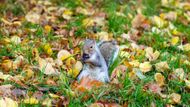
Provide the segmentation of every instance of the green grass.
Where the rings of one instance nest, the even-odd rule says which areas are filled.
[[[139,44],[151,47],[155,50],[159,50],[160,54],[159,58],[155,61],[151,61],[152,66],[152,70],[143,74],[147,77],[144,79],[132,79],[128,76],[132,69],[127,69],[126,72],[125,78],[118,78],[119,85],[113,84],[105,85],[99,88],[81,94],[75,93],[71,86],[72,82],[77,79],[68,75],[64,66],[58,67],[60,74],[59,76],[48,76],[44,74],[44,70],[40,71],[39,69],[31,69],[35,72],[35,77],[38,81],[38,83],[33,83],[33,78],[23,82],[30,87],[26,90],[30,97],[32,97],[32,93],[39,91],[37,87],[47,88],[48,90],[43,92],[43,100],[46,98],[54,99],[49,96],[49,93],[57,94],[66,98],[70,101],[68,105],[70,107],[80,106],[78,107],[88,106],[93,103],[98,101],[113,102],[121,105],[128,104],[128,107],[149,107],[152,103],[156,103],[156,107],[163,107],[170,103],[168,98],[164,99],[157,94],[152,93],[150,90],[146,89],[145,85],[155,82],[154,77],[155,73],[160,72],[163,74],[166,80],[163,93],[170,94],[175,92],[181,94],[181,101],[179,104],[175,104],[176,107],[188,107],[190,103],[190,94],[184,81],[179,81],[179,79],[170,79],[171,73],[178,68],[184,68],[185,76],[188,80],[190,66],[183,63],[183,60],[189,60],[189,52],[182,51],[176,47],[180,44],[182,37],[189,43],[190,39],[190,26],[182,23],[180,19],[175,20],[177,21],[170,21],[176,28],[179,32],[183,33],[178,44],[173,46],[170,45],[171,38],[168,33],[158,33],[152,32],[151,28],[148,30],[143,30],[137,42]],[[84,39],[98,32],[105,31],[113,35],[113,39],[122,39],[118,42],[129,47],[127,51],[133,56],[133,54],[135,59],[118,57],[109,67],[110,75],[117,66],[122,65],[124,61],[139,60],[139,62],[147,61],[144,50],[139,50],[131,49],[129,41],[123,39],[120,35],[124,33],[127,34],[132,28],[131,22],[138,13],[138,9],[149,19],[153,16],[158,15],[163,12],[175,11],[179,12],[181,17],[185,11],[181,9],[170,7],[172,8],[161,6],[161,0],[142,0],[142,2],[130,0],[103,0],[101,1],[91,0],[87,3],[80,0],[50,0],[53,2],[53,6],[69,8],[74,13],[71,20],[67,20],[60,16],[56,16],[57,18],[55,23],[48,22],[48,26],[59,26],[59,24],[64,22],[64,27],[60,28],[68,31],[69,32],[75,29],[73,37],[68,34],[62,35],[68,39],[68,46],[62,46],[67,47],[69,51],[72,51],[74,47],[74,42],[72,38],[84,38]],[[18,32],[15,34],[9,34],[7,29],[13,26],[5,26],[1,20],[0,23],[0,27],[5,29],[0,29],[0,42],[5,38],[10,38],[15,35],[17,35],[24,39],[28,40],[28,43],[15,45],[14,43],[4,44],[0,44],[0,66],[4,56],[14,61],[17,55],[23,55],[26,60],[25,65],[38,66],[38,62],[34,58],[32,52],[33,48],[37,48],[41,57],[46,54],[43,48],[44,44],[55,45],[51,42],[56,41],[60,43],[62,38],[56,36],[54,28],[48,33],[45,32],[44,25],[39,24],[35,24],[28,22],[25,19],[21,21],[22,25],[16,29],[22,31],[21,36]],[[90,7],[95,9],[95,12],[105,12],[106,16],[105,21],[105,26],[93,26],[87,27],[83,26],[83,19],[94,17],[76,13],[76,8],[80,6],[84,8]],[[12,13],[13,17],[24,17],[30,9],[27,8],[23,3],[16,0],[7,0],[4,4],[0,4],[0,16],[6,19],[9,12]],[[167,61],[170,69],[163,72],[155,70],[155,64],[162,61]],[[14,71],[12,70],[5,73],[13,76],[21,74],[24,78],[26,75],[21,67]],[[11,84],[17,88],[24,88],[18,84],[8,80],[1,80],[0,85]],[[34,105],[24,104],[21,100],[20,107],[40,107],[41,103]],[[55,80],[58,86],[53,86],[45,83],[49,79]],[[49,56],[55,60],[57,56],[57,51],[53,51],[53,55]],[[80,60],[77,55],[73,55],[76,60]],[[160,30],[167,29],[167,26],[165,26]],[[85,96],[89,96],[88,99],[84,100]],[[33,32],[29,29],[34,29],[37,30]],[[118,15],[118,13],[124,14],[124,16]],[[152,23],[150,27],[156,27]],[[79,43],[79,48],[82,48]],[[0,71],[4,71],[0,69]]]

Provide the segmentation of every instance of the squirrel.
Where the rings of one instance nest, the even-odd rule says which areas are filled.
[[[108,69],[111,64],[112,63],[113,63],[115,59],[116,59],[119,52],[119,47],[118,47],[116,42],[114,41],[102,41],[97,44],[95,40],[87,39],[86,41],[85,39],[84,45],[82,49],[83,52],[82,57],[82,62],[84,63],[84,67],[83,68],[79,74],[78,76],[78,80],[79,80],[83,79],[81,78],[87,76],[91,78],[105,83],[110,81],[109,78],[109,74]]]

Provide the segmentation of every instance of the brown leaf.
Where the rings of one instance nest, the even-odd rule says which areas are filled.
[[[80,92],[84,92],[88,90],[90,90],[94,87],[96,87],[96,88],[101,86],[104,84],[102,82],[95,80],[92,79],[87,76],[88,77],[83,77],[78,85],[77,85],[76,89]]]
[[[102,102],[98,102],[94,103],[88,106],[89,107],[122,107],[122,106],[116,103]]]

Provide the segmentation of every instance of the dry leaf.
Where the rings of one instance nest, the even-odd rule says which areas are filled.
[[[190,89],[190,80],[185,79],[184,82],[185,80],[186,87]]]
[[[76,88],[79,92],[86,92],[84,91],[90,90],[94,87],[99,87],[103,85],[103,83],[99,81],[92,79],[87,76],[88,77],[83,77],[80,82]]]
[[[68,74],[74,77],[75,78],[79,73],[82,69],[83,66],[81,62],[79,61],[77,61],[73,68],[68,70]]]
[[[93,26],[94,24],[94,20],[91,18],[87,18],[82,21],[82,25],[85,27]]]
[[[68,68],[72,68],[73,66],[76,62],[77,61],[73,58],[75,57],[70,57],[66,59],[65,63]]]
[[[179,68],[175,70],[174,73],[180,80],[183,80],[184,78],[184,72],[183,68]]]
[[[148,85],[150,91],[154,93],[159,94],[161,91],[161,89],[159,85],[154,83]]]
[[[172,102],[172,103],[177,104],[179,104],[181,100],[181,95],[176,93],[172,93],[170,96],[170,98]]]
[[[39,65],[39,69],[43,72],[45,73],[43,74],[50,75],[58,75],[59,73],[57,69],[53,68],[52,64],[44,59],[40,58],[38,60]]]
[[[157,71],[161,71],[164,72],[166,70],[170,69],[167,62],[165,61],[157,63],[155,65]]]
[[[172,37],[171,42],[172,45],[176,45],[179,41],[179,37]]]
[[[151,66],[150,62],[143,62],[145,63],[140,63],[139,67],[142,72],[144,73],[149,72],[152,68],[152,64]]]
[[[188,43],[184,45],[183,46],[184,51],[190,51],[190,43]]]
[[[60,50],[57,55],[57,59],[59,59],[63,61],[64,60],[71,56],[70,52],[69,52],[66,50]]]
[[[157,16],[155,16],[152,18],[152,22],[159,28],[163,28],[166,22],[164,22],[166,21]]]
[[[21,43],[21,38],[17,36],[12,36],[10,40],[11,40],[12,43],[16,44],[16,45]]]
[[[98,103],[94,103],[88,106],[89,107],[123,107],[120,105],[115,103],[103,102],[96,102]]]
[[[25,17],[28,22],[32,22],[33,23],[38,24],[40,19],[40,15],[34,12],[28,12]]]
[[[97,38],[99,38],[99,40],[106,41],[110,40],[109,39],[109,35],[108,32],[107,32],[101,31],[103,32],[98,32],[97,34]]]
[[[50,44],[45,44],[43,48],[46,53],[51,56],[53,52],[51,47]]]
[[[159,86],[163,86],[165,84],[165,80],[164,76],[160,73],[156,73],[154,76],[154,77],[156,81]]]
[[[153,48],[151,47],[150,47],[146,48],[145,52],[146,50],[146,55],[145,55],[149,60],[150,61],[154,61],[159,57],[160,53],[161,52],[157,51],[153,52]]]
[[[32,97],[27,99],[26,100],[25,98],[24,103],[29,104],[38,104],[39,102],[36,98]]]
[[[9,60],[3,60],[2,64],[1,62],[1,67],[3,71],[8,72],[12,69],[13,69],[13,61],[8,59]]]
[[[0,107],[18,107],[18,103],[15,101],[9,98],[5,97],[6,98],[2,98],[0,101]]]
[[[128,63],[134,67],[139,67],[140,63],[138,60],[134,60]]]
[[[141,27],[141,26],[145,20],[145,16],[141,14],[137,14],[134,18],[131,23],[132,23],[132,27],[134,28],[138,28]]]

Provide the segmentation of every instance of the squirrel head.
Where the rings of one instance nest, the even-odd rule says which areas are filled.
[[[88,63],[92,63],[96,58],[96,53],[97,55],[96,50],[96,41],[94,40],[87,39],[87,41],[86,39],[84,43],[83,50],[82,61]]]

